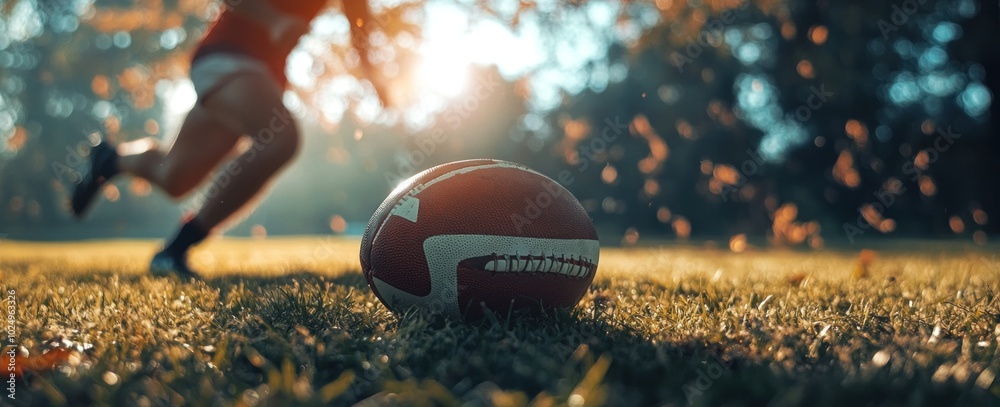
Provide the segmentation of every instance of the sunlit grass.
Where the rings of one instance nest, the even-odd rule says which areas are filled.
[[[441,321],[424,314],[392,316],[369,291],[357,267],[356,240],[297,238],[255,241],[215,240],[194,254],[194,265],[207,272],[207,282],[188,283],[146,276],[144,267],[156,244],[142,241],[108,241],[62,244],[0,242],[1,288],[17,290],[19,341],[37,358],[41,349],[59,346],[73,350],[51,371],[26,374],[30,384],[18,383],[18,402],[37,405],[84,404],[143,405],[320,405],[324,404],[499,405],[717,405],[742,399],[746,405],[849,405],[853,404],[982,405],[997,403],[1000,387],[993,378],[1000,367],[997,342],[1000,332],[1000,259],[988,252],[898,247],[866,264],[868,277],[859,279],[857,252],[751,251],[739,254],[695,248],[643,249],[604,249],[596,284],[575,310],[538,319],[487,319],[471,325]]]

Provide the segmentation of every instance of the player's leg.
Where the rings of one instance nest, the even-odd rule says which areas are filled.
[[[249,136],[252,142],[249,148],[227,166],[233,170],[219,176],[226,177],[228,181],[212,199],[208,200],[194,218],[209,229],[221,224],[247,205],[273,178],[283,168],[293,159],[299,148],[299,136],[296,123],[282,101],[283,89],[270,75],[249,73],[232,80],[224,92],[218,92],[205,100],[205,106],[219,116],[227,119]]]
[[[211,230],[242,209],[262,190],[278,171],[291,161],[298,149],[299,137],[296,125],[282,102],[282,89],[270,75],[260,72],[244,72],[227,79],[225,85],[214,91],[202,101],[203,106],[217,119],[249,136],[252,142],[251,146],[233,161],[225,165],[226,171],[217,176],[226,178],[214,181],[218,192],[205,201],[204,205],[194,218],[185,223],[175,237],[154,258],[151,269],[154,274],[176,274],[186,277],[197,277],[186,265],[186,255],[189,248],[205,239]]]
[[[117,149],[119,154],[118,165],[120,171],[140,177],[159,187],[171,197],[182,197],[204,181],[210,173],[233,149],[241,137],[239,133],[224,125],[202,106],[196,105],[188,114],[176,139],[170,149],[165,152],[158,148],[154,139],[144,139],[122,144]]]
[[[82,217],[99,194],[101,188],[107,181],[121,173],[126,173],[142,178],[159,187],[173,197],[183,196],[206,178],[212,169],[232,151],[241,136],[217,120],[203,107],[196,105],[186,118],[171,148],[165,152],[160,150],[156,139],[148,138],[122,144],[115,148],[103,141],[91,149],[89,170],[74,190],[71,202],[71,208],[75,216]]]
[[[114,148],[102,141],[90,149],[88,159],[88,168],[74,187],[71,197],[70,206],[72,214],[78,219],[82,218],[97,196],[104,184],[119,173],[118,158]]]

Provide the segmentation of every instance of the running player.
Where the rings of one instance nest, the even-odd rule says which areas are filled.
[[[182,197],[207,180],[213,169],[219,167],[234,150],[241,139],[249,138],[253,145],[227,164],[240,169],[220,176],[230,177],[227,183],[218,182],[219,193],[208,199],[197,213],[181,225],[178,232],[152,259],[150,270],[154,275],[176,275],[186,278],[199,278],[186,262],[189,248],[205,239],[213,229],[249,203],[282,168],[294,158],[299,146],[299,131],[281,99],[286,86],[285,65],[288,54],[309,28],[308,24],[328,5],[326,0],[240,0],[224,2],[225,8],[196,48],[192,59],[190,75],[199,99],[188,114],[174,143],[164,151],[151,139],[138,140],[115,147],[103,141],[91,149],[89,170],[73,191],[71,208],[75,217],[82,217],[105,183],[122,173],[142,178],[157,186],[171,197]],[[361,65],[384,102],[384,91],[368,60],[366,31],[370,18],[367,2],[358,0],[343,0],[341,9],[351,24],[351,42],[359,54]]]

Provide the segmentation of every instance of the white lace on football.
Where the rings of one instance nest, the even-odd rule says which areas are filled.
[[[494,255],[494,259],[487,262],[484,268],[486,271],[497,272],[538,273],[554,273],[577,277],[584,277],[593,272],[596,267],[591,259],[583,257],[578,258],[552,255],[547,256],[543,255],[536,256],[528,255]]]

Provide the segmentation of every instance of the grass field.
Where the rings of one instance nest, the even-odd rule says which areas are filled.
[[[357,263],[357,241],[316,238],[259,240],[217,240],[196,251],[192,262],[207,274],[206,282],[187,283],[147,276],[144,269],[157,243],[146,241],[109,241],[74,243],[25,243],[0,241],[0,288],[17,291],[16,341],[31,352],[16,356],[23,366],[35,366],[17,383],[15,404],[48,405],[369,405],[791,405],[1000,405],[1000,271],[997,246],[974,250],[929,244],[884,251],[860,264],[857,250],[840,252],[754,251],[739,253],[690,247],[603,250],[597,280],[576,309],[535,319],[487,319],[471,325],[438,320],[427,314],[392,315],[367,288]]]

